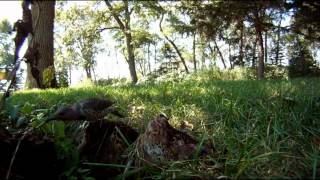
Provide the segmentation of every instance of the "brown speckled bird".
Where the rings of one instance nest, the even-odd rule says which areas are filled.
[[[138,158],[137,165],[140,166],[142,162],[139,160],[143,159],[150,162],[157,163],[163,163],[172,160],[184,160],[191,159],[196,153],[199,148],[199,155],[205,155],[213,152],[213,148],[205,143],[202,147],[198,148],[198,141],[189,135],[183,132],[176,129],[169,124],[167,117],[161,115],[155,119],[150,121],[144,133],[139,138],[136,145],[137,150],[136,150]]]
[[[53,120],[61,120],[66,121],[77,120],[81,120],[94,121],[102,119],[108,114],[111,113],[120,117],[124,117],[113,107],[114,102],[110,101],[111,100],[103,99],[92,98],[88,99],[82,100],[70,106],[63,107],[59,109],[52,115],[47,118],[48,121]]]

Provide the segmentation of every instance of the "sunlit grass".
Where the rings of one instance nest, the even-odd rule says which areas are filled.
[[[136,86],[126,85],[117,87],[107,86],[90,86],[73,88],[53,89],[42,91],[36,90],[20,91],[14,94],[9,100],[8,110],[11,106],[27,103],[35,104],[35,108],[47,108],[53,105],[69,104],[88,97],[105,97],[116,101],[119,108],[127,116],[126,121],[142,132],[148,122],[161,113],[164,113],[171,118],[170,123],[177,128],[182,120],[186,120],[194,125],[193,135],[200,139],[205,132],[207,139],[214,144],[216,151],[214,157],[209,157],[209,163],[205,165],[200,162],[195,163],[185,162],[176,162],[163,169],[158,169],[148,174],[152,177],[170,178],[175,177],[194,177],[223,176],[237,178],[286,178],[319,177],[320,119],[320,79],[268,80],[263,81],[247,80],[232,81],[228,80],[217,80],[211,77],[209,72],[200,75],[189,76],[185,81],[177,83],[170,82],[142,84]]]

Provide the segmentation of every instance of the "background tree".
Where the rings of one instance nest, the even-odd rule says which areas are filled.
[[[292,31],[296,33],[311,41],[320,41],[320,26],[319,17],[320,9],[320,5],[318,1],[309,1],[303,0],[301,1],[297,0],[293,0],[295,1],[290,1],[286,3],[286,6],[287,10],[293,10],[293,16]]]
[[[289,37],[291,42],[292,42],[288,52],[289,58],[289,76],[291,77],[295,77],[312,76],[316,74],[317,73],[313,72],[316,68],[315,62],[313,58],[310,50],[308,47],[308,42],[300,37],[299,36],[295,36],[293,37]]]
[[[0,21],[0,72],[1,70],[0,76],[1,76],[0,80],[3,81],[0,85],[2,87],[6,81],[7,75],[9,74],[13,67],[14,63],[14,53],[13,55],[14,49],[14,45],[12,41],[11,37],[9,33],[12,29],[12,25],[10,23],[7,19],[3,19],[5,20]],[[19,79],[19,75],[17,78]]]
[[[10,23],[7,19],[3,19],[5,20],[0,21],[0,58],[0,66],[3,68],[7,68],[7,70],[10,70],[12,67],[14,59],[13,50],[13,43],[11,37],[9,33],[11,31],[12,27]]]
[[[133,9],[128,4],[133,3],[126,0],[123,1],[123,4],[120,4],[116,5],[116,9],[109,1],[105,0],[105,2],[111,13],[125,37],[126,47],[128,56],[127,57],[127,61],[129,65],[129,67],[131,78],[133,83],[137,83],[138,79],[136,71],[135,63],[134,50],[133,44],[132,41],[131,20],[131,15],[133,11]],[[124,11],[123,17],[124,16],[122,20],[121,18],[122,16],[118,13],[120,13],[119,9]]]
[[[168,33],[171,33],[169,32],[164,30],[162,26],[162,23],[165,16],[165,12],[167,12],[163,7],[159,7],[163,10],[158,12],[160,12],[160,16],[159,27],[161,33],[170,44],[176,52],[177,53],[180,60],[182,62],[185,69],[186,73],[189,73],[189,71],[188,67],[186,63],[186,61],[181,52],[181,51],[173,40],[169,38]],[[171,19],[171,23],[173,21],[175,21],[177,24],[178,22],[176,18],[177,17],[171,17],[175,15],[173,15],[172,11],[169,11],[169,19]]]
[[[71,60],[74,65],[80,65],[84,70],[87,78],[91,80],[94,75],[96,62],[94,57],[100,52],[102,52],[103,48],[101,48],[102,39],[101,34],[98,30],[100,27],[95,18],[95,11],[92,7],[93,3],[88,3],[86,6],[80,7],[75,5],[68,9],[59,10],[57,13],[57,17],[56,20],[59,27],[57,37],[61,40],[55,42],[58,44],[67,52],[61,60],[65,63],[67,58]]]

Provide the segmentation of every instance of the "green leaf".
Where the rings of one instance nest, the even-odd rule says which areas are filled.
[[[54,133],[55,137],[60,138],[66,137],[65,136],[65,131],[64,133],[65,125],[63,122],[56,121],[58,122],[54,122]]]
[[[21,108],[20,112],[24,115],[30,115],[32,112],[34,108],[34,105],[29,103],[30,102],[26,102],[22,108]]]

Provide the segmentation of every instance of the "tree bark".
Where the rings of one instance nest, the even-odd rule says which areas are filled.
[[[244,65],[243,57],[244,57],[243,53],[244,39],[244,23],[243,19],[241,19],[240,32],[240,48],[239,52],[240,50],[239,55],[239,65],[243,67]]]
[[[253,53],[252,60],[252,67],[255,67],[256,65],[256,56],[255,58],[256,52],[257,38],[256,38],[254,42],[253,48],[253,52],[252,55]]]
[[[148,64],[148,68],[150,74],[151,72],[151,64],[150,60],[151,62],[150,55],[150,43],[148,43],[147,52]]]
[[[71,75],[72,70],[72,66],[70,65],[68,65],[68,75],[69,73],[68,77],[69,81],[69,85],[71,85],[72,81],[71,77],[72,73]]]
[[[196,31],[194,31],[193,34],[193,60],[194,70],[196,73],[197,69],[196,54]]]
[[[173,47],[177,53],[180,59],[183,64],[187,74],[188,72],[189,74],[189,71],[185,61],[180,51],[173,41],[169,39],[169,37],[168,36],[164,34],[162,27],[162,23],[164,15],[163,13],[161,16],[161,18],[159,23],[160,31],[165,38]]]
[[[155,41],[154,46],[154,65],[156,65],[157,61],[157,44]]]
[[[267,41],[268,35],[266,30],[265,32],[265,39],[264,37],[265,41],[264,52],[265,61],[263,62],[268,63],[268,58],[267,45]]]
[[[211,69],[215,63],[214,64],[213,60],[216,60],[216,54],[215,50],[216,48],[213,49],[211,46],[210,42],[208,43],[208,47],[210,51],[212,59],[210,62]]]
[[[30,48],[37,52],[37,56],[34,60],[34,64],[39,72],[39,76],[40,84],[35,81],[34,75],[31,74],[32,69],[29,64],[27,72],[27,80],[26,84],[28,88],[42,88],[57,87],[57,82],[55,77],[54,62],[54,58],[53,34],[55,11],[55,1],[35,1],[32,5],[32,13],[34,36],[30,43],[29,48]]]
[[[232,59],[231,52],[231,46],[229,42],[228,47],[229,53],[229,57],[230,69],[233,69],[234,65],[234,63]]]
[[[109,2],[108,0],[105,0],[105,2],[111,12],[113,16],[117,22],[121,30],[124,34],[125,35],[127,51],[128,55],[127,60],[132,81],[133,84],[136,84],[138,80],[136,70],[135,64],[134,49],[132,41],[132,38],[130,26],[130,14],[127,0],[124,0],[125,10],[125,18],[124,23],[114,11],[113,7],[112,6]]]
[[[224,69],[226,69],[226,66],[224,58],[216,42],[216,40],[212,41],[214,42],[215,47],[217,50],[222,62],[224,66]]]
[[[281,28],[282,16],[282,12],[281,10],[279,25],[278,23],[277,35],[276,50],[275,64],[277,65],[279,64],[279,60],[280,46],[280,42]],[[281,66],[281,63],[280,64]]]
[[[89,68],[85,68],[86,76],[86,78],[92,80],[91,70],[90,66]]]
[[[259,10],[255,10],[254,13],[254,23],[256,34],[257,39],[259,44],[259,60],[257,74],[258,79],[264,79],[264,48],[262,34],[262,23],[260,19],[259,12]]]

